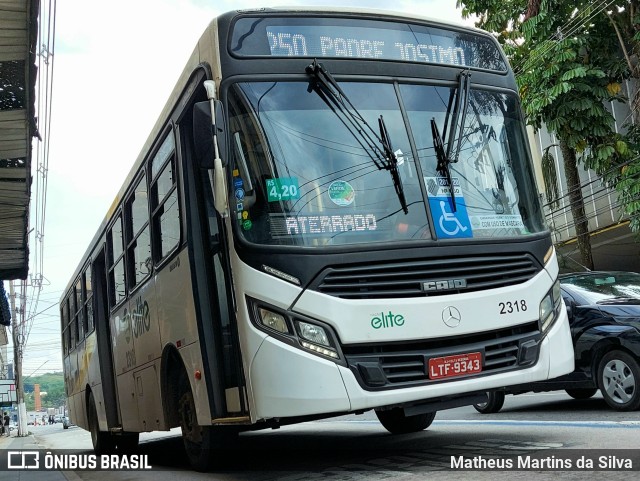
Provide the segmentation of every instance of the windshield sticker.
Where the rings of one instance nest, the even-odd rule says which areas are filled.
[[[349,206],[354,202],[355,198],[355,191],[351,184],[345,181],[338,180],[331,183],[329,187],[328,192],[330,198],[333,203],[339,206]]]
[[[236,199],[241,200],[243,199],[245,195],[245,191],[241,188],[239,188],[235,190],[235,195]]]
[[[429,197],[429,203],[434,221],[436,233],[438,238],[469,238],[473,237],[472,228],[464,199],[461,197],[456,199],[454,211],[450,196],[445,197]]]
[[[242,222],[242,227],[246,232],[246,230],[250,230],[252,227],[252,221],[248,219],[247,219]]]
[[[487,229],[511,228],[524,229],[525,227],[521,216],[517,214],[515,215],[485,215],[471,216],[471,223],[474,229],[478,230]]]
[[[453,185],[453,192],[455,200],[455,210],[453,206],[451,194],[451,188],[448,181],[445,177],[437,176],[433,177],[423,177],[428,195],[429,206],[433,216],[437,238],[469,238],[473,237],[473,233],[471,223],[458,177],[452,177],[451,182]]]
[[[451,197],[449,184],[446,178],[437,176],[439,177],[425,177],[424,179],[426,188],[428,193],[428,197]],[[460,187],[459,178],[453,176],[452,180],[453,188],[455,197],[463,197],[462,191]]]
[[[353,231],[373,231],[377,230],[377,224],[375,214],[350,214],[346,215],[295,216],[286,216],[284,228],[287,235],[310,234],[332,234]],[[272,222],[272,229],[276,228],[276,222]]]
[[[287,178],[282,178],[266,179],[266,189],[268,197],[268,202],[274,202],[286,200],[297,199],[299,198],[299,185],[297,177],[291,177]]]

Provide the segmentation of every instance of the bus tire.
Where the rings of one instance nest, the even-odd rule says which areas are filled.
[[[114,452],[115,444],[112,435],[108,432],[100,431],[95,400],[92,392],[90,392],[88,400],[88,410],[87,408],[89,430],[91,434],[91,438],[94,450],[98,454],[109,454]]]
[[[191,389],[187,388],[180,398],[178,408],[183,442],[186,454],[190,464],[196,470],[202,472],[206,472],[212,467],[214,458],[214,434],[212,426],[202,426],[198,424],[194,398]]]
[[[571,397],[577,400],[581,400],[588,399],[595,395],[598,390],[597,388],[578,388],[574,389],[566,389],[565,392]]]
[[[598,366],[598,381],[602,395],[606,403],[615,410],[622,411],[632,411],[637,410],[640,406],[640,366],[635,358],[623,351],[614,350],[604,355]]]
[[[496,391],[492,392],[487,392],[488,399],[487,402],[474,404],[473,406],[479,413],[486,414],[496,413],[500,411],[504,404],[505,398],[505,393],[501,391]]]
[[[375,413],[383,427],[392,434],[407,434],[421,431],[428,428],[432,423],[437,412],[432,412],[409,416],[406,416],[402,408],[394,408],[389,410],[376,410]]]

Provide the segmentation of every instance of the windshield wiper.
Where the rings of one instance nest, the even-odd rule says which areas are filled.
[[[466,69],[461,71],[458,75],[458,87],[452,91],[449,100],[445,117],[444,130],[444,139],[440,134],[434,117],[431,122],[433,140],[437,161],[436,171],[445,177],[448,182],[453,212],[456,212],[456,206],[454,188],[450,171],[450,164],[458,161],[469,102],[470,70]],[[452,105],[454,108],[450,128],[449,125],[449,118],[452,113]],[[444,146],[445,141],[447,144],[446,152]],[[457,144],[454,151],[454,145],[457,139]],[[453,106],[454,98],[455,94],[455,106]]]
[[[382,116],[378,119],[380,135],[377,134],[355,107],[326,68],[314,58],[314,62],[305,68],[306,72],[316,80],[310,82],[308,92],[315,91],[318,95],[338,117],[347,129],[369,156],[376,167],[380,170],[384,169],[390,172],[396,193],[404,213],[408,214],[408,208],[401,179],[397,167],[397,158],[392,148],[387,129]]]
[[[433,142],[437,160],[436,171],[445,177],[449,186],[449,191],[451,199],[451,203],[453,212],[457,211],[455,199],[454,189],[449,167],[450,161],[445,152],[443,141],[438,129],[435,118],[431,118],[431,123]]]
[[[405,214],[408,214],[408,210],[402,182],[398,169],[398,161],[392,146],[388,132],[382,115],[381,114],[378,120],[380,133],[380,140],[383,146],[385,156],[388,160],[388,165],[387,170],[389,170],[391,174],[394,187],[403,210]]]
[[[444,139],[447,143],[447,148],[446,155],[450,162],[457,163],[467,114],[469,99],[470,78],[471,74],[469,69],[461,71],[458,75],[458,87],[452,94],[455,92],[455,105],[450,130],[447,132],[447,124],[451,109],[451,100],[450,100],[445,119],[445,123],[444,132],[446,137]],[[455,152],[451,151],[457,138],[457,144]],[[455,134],[456,128],[458,131],[456,136]]]

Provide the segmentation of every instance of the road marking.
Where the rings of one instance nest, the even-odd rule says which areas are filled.
[[[545,421],[523,420],[437,420],[432,423],[432,426],[439,425],[507,425],[548,426],[571,427],[600,428],[613,428],[636,429],[640,429],[640,421]],[[376,420],[344,420],[339,422],[377,425],[381,424]]]
[[[523,420],[443,420],[441,421],[434,421],[432,425],[508,425],[547,426],[572,427],[599,428],[615,428],[636,429],[640,429],[640,421],[545,421]]]

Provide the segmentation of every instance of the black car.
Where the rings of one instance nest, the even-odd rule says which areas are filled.
[[[473,406],[481,413],[496,413],[502,408],[506,394],[520,394],[526,392],[536,392],[564,390],[574,399],[587,399],[594,395],[599,388],[608,406],[621,411],[632,411],[640,408],[640,274],[629,272],[593,272],[569,274],[560,276],[561,291],[567,310],[574,347],[575,369],[572,373],[553,379],[525,385],[511,386],[500,390],[489,392],[487,402]]]

